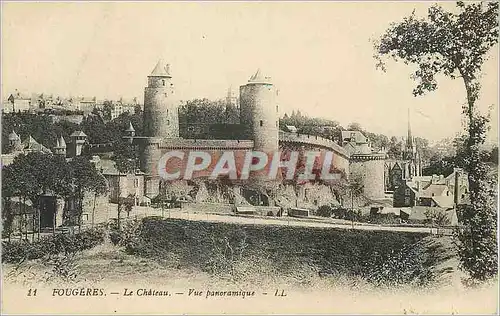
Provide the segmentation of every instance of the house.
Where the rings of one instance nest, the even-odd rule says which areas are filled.
[[[435,207],[420,206],[416,206],[411,208],[411,212],[409,216],[408,220],[414,222],[419,222],[429,224],[433,224],[441,226],[454,226],[458,225],[458,219],[457,214],[455,209],[451,208]]]
[[[369,143],[369,140],[362,132],[358,131],[342,131],[341,135],[342,139],[342,143],[343,147],[346,143],[352,142],[359,145],[360,144]]]
[[[393,195],[393,206],[398,207],[424,206],[433,207],[453,208],[456,203],[460,203],[467,200],[468,196],[468,184],[467,175],[461,168],[455,168],[453,173],[446,177],[442,175],[422,176],[415,176],[410,180],[395,188]],[[457,196],[454,195],[456,191]]]
[[[108,182],[109,192],[109,201],[116,204],[120,198],[134,198],[134,205],[140,205],[144,200],[144,172],[138,171],[131,173],[123,173],[118,171],[113,161],[104,159],[97,162],[96,167],[100,168],[101,172]]]
[[[94,109],[96,106],[96,97],[83,97],[83,96],[76,99],[76,109],[83,112],[85,116],[86,115],[90,114]]]
[[[30,95],[26,94],[24,94],[16,90],[14,93],[10,94],[7,100],[9,105],[11,105],[5,108],[4,109],[5,112],[23,112],[27,111],[32,110],[35,105],[36,105],[34,101]]]
[[[127,112],[131,114],[133,114],[137,105],[138,105],[137,98],[130,99],[120,98],[117,102],[113,102],[112,104],[111,113],[111,120],[115,119],[116,118],[122,114]]]

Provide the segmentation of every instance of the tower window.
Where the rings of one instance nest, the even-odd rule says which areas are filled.
[[[167,93],[164,93],[164,96],[167,97]]]
[[[170,113],[169,112],[168,108],[167,110],[166,108],[166,114]]]
[[[278,121],[276,121],[276,127],[278,127]]]
[[[263,124],[263,120],[260,120],[260,125],[262,128]]]
[[[166,80],[162,79],[162,85],[165,86],[165,81]]]
[[[276,112],[280,111],[279,110],[279,106],[277,104],[276,108]]]

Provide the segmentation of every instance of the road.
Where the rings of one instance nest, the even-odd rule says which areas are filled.
[[[177,209],[168,210],[167,208],[163,212],[163,217],[197,221],[233,223],[249,225],[275,225],[301,227],[333,228],[383,231],[409,232],[435,234],[439,233],[448,235],[451,234],[451,229],[435,228],[428,227],[392,226],[372,225],[361,223],[348,224],[321,222],[321,221],[302,218],[284,217],[270,217],[248,216],[238,216],[230,214],[221,214],[193,212]],[[137,207],[130,213],[130,217],[162,216],[162,210],[158,209],[143,207]]]

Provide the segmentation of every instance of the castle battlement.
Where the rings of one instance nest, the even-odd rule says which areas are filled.
[[[160,147],[162,149],[179,149],[202,150],[252,150],[254,147],[254,142],[251,140],[210,140],[184,139],[180,138],[178,139],[166,139],[162,140]]]
[[[308,144],[323,148],[332,150],[339,155],[349,159],[348,153],[342,147],[338,145],[335,141],[324,138],[317,136],[310,135],[304,134],[299,134],[280,131],[279,134],[279,141],[283,143],[291,143]]]

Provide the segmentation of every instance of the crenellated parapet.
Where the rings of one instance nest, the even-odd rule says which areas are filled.
[[[350,157],[351,162],[357,162],[373,160],[385,160],[387,157],[388,156],[384,153],[372,153],[368,154],[352,154]]]
[[[310,135],[304,134],[299,134],[280,131],[279,136],[279,142],[284,144],[288,143],[292,143],[312,145],[319,148],[331,150],[335,152],[336,154],[345,158],[349,158],[348,154],[342,147],[338,145],[335,141],[317,136]]]

